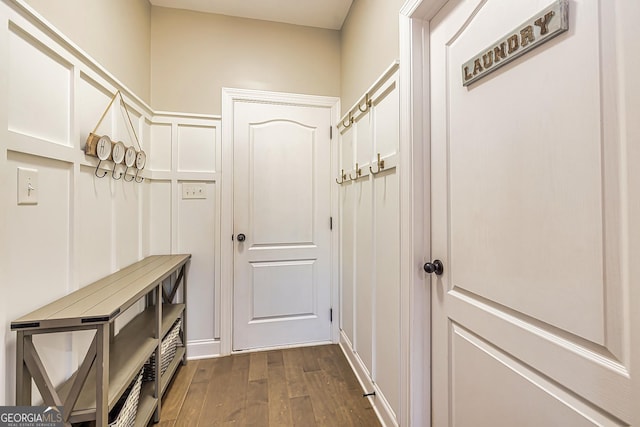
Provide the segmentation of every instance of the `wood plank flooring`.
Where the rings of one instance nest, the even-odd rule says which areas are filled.
[[[305,427],[322,426],[340,427],[347,426],[380,426],[368,399],[362,397],[363,391],[338,345],[325,345],[272,351],[240,354],[218,358],[190,361],[178,371],[164,398],[159,427],[204,426],[301,426]]]

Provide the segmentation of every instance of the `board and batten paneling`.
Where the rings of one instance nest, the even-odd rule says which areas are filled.
[[[397,419],[400,409],[400,278],[399,180],[395,165],[399,143],[399,108],[398,81],[396,76],[383,85],[375,94],[372,101],[373,155],[376,160],[379,152],[386,165],[379,173],[374,175],[372,181],[373,187],[374,223],[373,227],[375,264],[373,272],[376,285],[374,303],[375,318],[383,321],[377,322],[374,336],[375,370],[373,378],[384,394]],[[395,369],[385,369],[392,365]],[[373,171],[378,170],[374,164]]]
[[[219,156],[217,150],[219,143],[219,127],[208,125],[200,125],[178,124],[178,164],[177,168],[179,172],[197,172],[214,173],[218,170],[217,163]]]
[[[349,184],[354,186],[355,246],[355,283],[356,293],[355,316],[356,338],[354,342],[354,348],[370,374],[373,373],[373,353],[374,313],[373,309],[375,289],[372,271],[374,265],[373,252],[374,237],[372,232],[373,228],[372,189],[368,167],[372,151],[371,114],[361,114],[354,123],[355,157],[358,169],[354,171],[352,176],[357,177]]]
[[[8,29],[8,93],[7,102],[10,107],[8,111],[8,129],[13,132],[29,136],[53,143],[70,146],[72,106],[72,83],[74,69],[71,63],[40,41],[33,38],[21,27],[9,22]],[[47,75],[46,79],[41,77]]]
[[[171,210],[166,207],[171,205],[172,195],[172,185],[171,180],[154,180],[149,190],[150,195],[149,212],[147,216],[149,219],[148,228],[155,231],[149,234],[149,245],[151,253],[165,254],[171,253],[172,231],[172,219]]]
[[[219,313],[215,306],[220,303],[216,297],[216,283],[215,276],[219,271],[219,267],[212,261],[215,257],[216,242],[218,238],[217,228],[218,224],[216,210],[218,206],[217,197],[219,184],[213,181],[205,184],[206,199],[180,200],[179,207],[177,252],[184,252],[193,253],[192,260],[199,263],[199,268],[191,270],[189,274],[190,283],[196,283],[201,284],[190,289],[188,294],[189,302],[188,320],[190,327],[190,339],[198,341],[200,347],[207,344],[202,340],[212,341],[217,338],[215,328],[219,326],[219,320],[210,318],[203,322],[203,313]],[[218,354],[216,352],[208,352],[200,355]],[[186,185],[184,181],[178,185]]]
[[[192,261],[189,273],[189,283],[187,319],[189,323],[188,358],[210,357],[220,353],[220,222],[221,132],[220,119],[214,116],[190,115],[179,113],[158,112],[154,116],[150,132],[153,139],[151,154],[153,169],[153,179],[150,185],[152,212],[151,219],[155,232],[150,234],[150,249],[152,253],[192,253]],[[204,187],[204,198],[190,199],[183,197],[184,187],[196,184]]]
[[[346,173],[346,181],[340,185],[341,263],[341,344],[367,392],[376,392],[376,397],[371,402],[386,425],[397,425],[400,406],[400,297],[399,184],[397,170],[399,109],[397,64],[393,64],[368,92],[371,105],[367,108],[364,96],[359,106],[354,107],[351,121],[348,114],[341,126],[341,167]],[[385,166],[378,165],[378,152]]]
[[[21,0],[1,0],[0,5],[0,168],[2,242],[0,269],[3,274],[3,300],[0,311],[1,337],[5,349],[0,356],[0,406],[15,403],[15,335],[9,332],[8,322],[151,254],[191,252],[194,260],[190,272],[189,316],[198,315],[197,322],[191,319],[193,341],[188,342],[189,355],[193,357],[213,356],[218,353],[219,305],[219,219],[220,121],[218,117],[172,113],[156,113],[138,97],[47,23],[41,22]],[[85,142],[117,89],[123,94],[132,124],[116,101],[96,131],[128,145],[138,145],[148,154],[149,164],[139,176],[146,178],[140,183],[116,179],[126,168],[102,161],[99,173],[108,173],[103,179],[95,176],[98,159],[84,155]],[[86,333],[34,339],[55,384],[67,378],[77,367],[90,339]],[[38,203],[34,205],[17,205],[17,168],[36,169],[38,177]],[[181,200],[182,184],[186,182],[201,182],[207,189],[207,199]],[[122,317],[124,321],[135,315],[136,306]]]
[[[149,160],[151,169],[155,171],[170,172],[171,170],[172,152],[172,127],[170,123],[155,123],[151,128],[151,136],[154,143],[149,154],[150,155]]]
[[[1,242],[9,248],[3,273],[3,295],[7,302],[4,312],[7,322],[25,313],[68,293],[69,285],[72,274],[68,260],[71,248],[70,223],[71,193],[70,187],[71,177],[70,164],[29,154],[9,151],[6,156],[5,170],[11,170],[17,177],[16,168],[37,169],[39,174],[38,187],[40,194],[37,206],[18,206],[15,202],[17,198],[17,185],[9,185],[10,190],[5,197],[6,220],[9,224]],[[58,343],[50,337],[43,339],[39,337],[33,342],[47,353],[43,363],[62,364],[67,366],[66,355],[70,344],[68,336],[57,336]],[[15,364],[12,360],[15,355],[15,337],[9,335],[5,341],[5,349],[7,360],[5,384],[15,384]],[[52,381],[60,381],[64,379],[65,372],[55,371]],[[6,205],[7,198],[13,202]],[[14,390],[4,390],[10,394]],[[9,330],[8,324],[4,329]]]
[[[340,241],[340,280],[341,318],[340,330],[353,342],[355,338],[355,306],[354,267],[355,244],[354,209],[355,198],[354,193],[354,186],[348,184],[340,184],[340,228],[341,232]],[[346,129],[341,133],[340,144],[340,152],[341,172],[342,176],[338,178],[336,182],[341,182],[345,179],[345,166],[349,170],[354,161],[353,145],[354,139],[352,129]]]

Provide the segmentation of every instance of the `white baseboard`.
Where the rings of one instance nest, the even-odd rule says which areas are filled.
[[[333,341],[316,341],[318,342],[298,343],[294,344],[265,347],[254,348],[243,350],[232,350],[232,354],[237,354],[248,353],[269,351],[278,350],[283,350],[287,349],[296,348],[316,346],[333,344]]]
[[[190,360],[204,359],[208,358],[217,357],[221,355],[220,348],[220,340],[194,340],[187,342],[187,359]]]
[[[352,350],[353,347],[348,337],[341,331],[339,344],[363,389],[364,392],[368,393],[375,391],[375,396],[369,396],[368,398],[382,426],[387,427],[398,427],[397,417],[391,408],[383,393],[376,384],[372,381],[368,372],[364,364],[357,353]]]

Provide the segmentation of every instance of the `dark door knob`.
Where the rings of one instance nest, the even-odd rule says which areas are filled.
[[[241,242],[245,241],[246,237],[244,234],[240,233],[241,234],[238,234],[237,239],[240,243]]]
[[[425,272],[430,274],[434,273],[437,275],[442,275],[444,270],[444,268],[443,263],[439,260],[435,259],[433,262],[429,262],[425,263],[423,267]]]

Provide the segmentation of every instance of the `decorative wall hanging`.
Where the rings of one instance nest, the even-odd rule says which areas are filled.
[[[123,97],[119,89],[113,96],[94,129],[89,135],[85,147],[85,154],[91,156],[97,157],[99,161],[94,174],[101,179],[109,173],[106,171],[100,175],[99,171],[102,161],[110,161],[114,163],[113,169],[111,173],[113,179],[117,180],[123,178],[128,182],[135,181],[140,183],[145,179],[138,176],[139,172],[146,166],[146,153],[142,150]],[[113,142],[108,135],[100,135],[96,134],[98,128],[103,121],[107,113],[119,95],[120,100],[120,104],[127,117],[129,125],[133,134],[136,147],[132,146],[127,146],[121,141]],[[118,166],[124,164],[125,170],[116,175]],[[136,169],[135,175],[127,173],[132,168]]]

